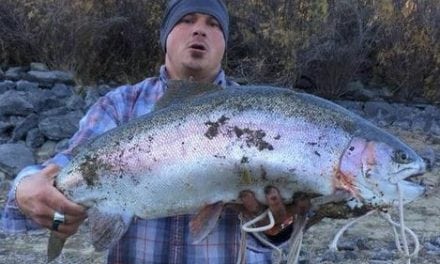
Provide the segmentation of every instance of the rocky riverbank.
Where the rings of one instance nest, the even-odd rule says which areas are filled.
[[[2,209],[10,184],[14,177],[24,166],[42,162],[65,147],[68,139],[78,129],[78,122],[87,110],[99,97],[111,90],[114,85],[104,84],[92,87],[80,87],[75,85],[73,75],[66,72],[52,71],[42,64],[36,63],[26,67],[13,67],[0,72],[0,209]],[[426,181],[434,188],[438,186],[440,162],[440,108],[421,102],[409,104],[387,102],[386,93],[372,91],[360,86],[349,100],[336,101],[341,105],[357,113],[383,128],[398,136],[415,148],[426,160],[430,170],[426,175]],[[334,253],[327,250],[327,245],[336,231],[348,220],[325,220],[314,226],[306,233],[301,259],[301,263],[406,263],[397,253],[391,230],[384,220],[376,216],[371,216],[348,231],[340,243],[341,251]],[[440,263],[440,194],[432,194],[411,204],[406,209],[406,224],[419,236],[422,248],[418,257],[413,259],[413,263]],[[0,263],[44,263],[47,232],[43,231],[31,234],[19,235],[9,235],[0,230]],[[70,239],[63,256],[58,263],[104,263],[103,254],[95,253],[89,243],[85,225],[79,233]]]

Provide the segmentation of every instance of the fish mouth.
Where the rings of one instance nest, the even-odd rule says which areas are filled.
[[[425,178],[424,180],[423,174],[425,173],[418,173],[405,177],[407,178],[401,179],[405,182],[417,185],[424,187],[426,187]]]
[[[424,186],[423,185],[423,180],[422,176],[425,174],[426,170],[426,166],[424,162],[417,167],[407,168],[401,170],[394,174],[397,175],[401,175],[397,177],[397,181],[406,181],[406,182]]]

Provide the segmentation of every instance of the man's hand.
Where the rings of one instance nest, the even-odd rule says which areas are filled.
[[[275,221],[275,225],[272,229],[265,231],[266,235],[275,236],[281,232],[293,223],[294,209],[290,206],[286,206],[283,202],[283,200],[277,188],[273,187],[267,187],[265,190],[267,204],[274,217]],[[265,207],[256,199],[254,193],[250,191],[242,191],[240,194],[240,198],[243,204],[244,210],[244,216],[248,219],[252,219],[261,214]],[[266,219],[261,221],[260,225],[263,226],[268,224],[268,220]]]
[[[21,181],[17,187],[16,196],[17,204],[24,214],[30,217],[36,222],[42,226],[51,229],[55,212],[58,212],[65,215],[65,223],[59,225],[56,235],[61,238],[66,238],[77,232],[79,226],[86,217],[85,208],[70,201],[60,192],[53,186],[55,176],[59,173],[59,167],[55,165],[49,165],[41,171],[27,177]]]

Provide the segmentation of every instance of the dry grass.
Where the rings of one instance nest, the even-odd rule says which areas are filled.
[[[386,0],[382,1],[364,0],[254,0],[250,1],[226,0],[231,16],[231,34],[224,66],[228,73],[243,83],[264,83],[292,87],[302,78],[309,80],[309,88],[326,97],[339,97],[345,95],[348,82],[359,80],[366,84],[372,83],[389,86],[395,93],[396,97],[407,98],[422,96],[434,102],[440,102],[439,82],[440,56],[439,26],[440,8],[437,0]],[[52,68],[72,71],[76,74],[77,82],[87,84],[102,80],[114,80],[122,82],[132,82],[157,73],[158,67],[163,63],[163,55],[158,44],[160,20],[165,6],[164,0],[8,0],[0,0],[0,50],[1,66],[24,65],[34,61],[46,62]]]

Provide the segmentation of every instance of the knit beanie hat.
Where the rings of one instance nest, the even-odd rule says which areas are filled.
[[[180,19],[185,16],[191,13],[201,13],[205,14],[210,15],[216,19],[219,23],[221,27],[225,39],[225,43],[227,43],[229,31],[229,18],[228,11],[225,5],[222,0],[170,0],[167,7],[161,26],[160,33],[160,38],[161,46],[164,51],[166,50],[166,42],[168,35]]]

